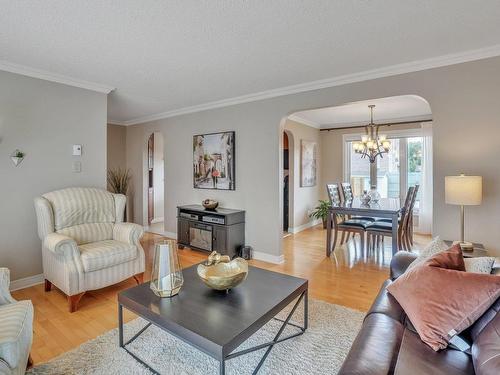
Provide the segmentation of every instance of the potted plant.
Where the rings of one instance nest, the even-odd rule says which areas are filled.
[[[130,170],[128,169],[117,168],[115,169],[110,169],[107,174],[108,190],[116,194],[124,194],[127,198],[127,194],[131,177]],[[125,207],[124,216],[124,220],[127,221],[127,215]]]
[[[16,167],[17,166],[18,166],[25,156],[25,153],[19,150],[15,150],[11,155],[11,159]]]
[[[329,201],[325,200],[319,200],[319,204],[318,205],[314,210],[314,211],[309,214],[309,217],[311,217],[315,219],[321,219],[323,224],[323,228],[326,229],[327,223],[327,219],[328,211],[331,205]]]

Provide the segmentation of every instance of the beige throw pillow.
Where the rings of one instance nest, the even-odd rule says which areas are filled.
[[[491,274],[492,272],[493,265],[495,262],[495,257],[478,257],[476,258],[464,258],[465,269],[467,273],[468,272],[474,273]]]

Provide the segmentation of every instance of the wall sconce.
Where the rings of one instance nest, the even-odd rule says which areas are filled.
[[[17,149],[9,156],[16,167],[22,162],[26,154],[18,149]]]

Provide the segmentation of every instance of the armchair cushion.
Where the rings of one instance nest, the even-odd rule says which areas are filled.
[[[64,228],[56,232],[69,237],[75,240],[78,245],[99,241],[109,240],[113,238],[113,231],[114,223],[86,223]]]
[[[27,357],[31,346],[32,334],[33,308],[32,303],[26,300],[13,303],[6,305],[0,307],[0,358],[7,363],[10,368],[14,369],[20,366],[26,366]]]
[[[91,272],[111,267],[123,263],[131,261],[137,257],[137,247],[129,243],[113,240],[106,240],[86,244],[79,246],[83,267],[85,272]]]
[[[114,223],[116,214],[115,205],[113,194],[102,189],[90,188],[68,188],[44,194],[43,196],[51,203],[54,215],[54,222],[55,230],[58,231],[64,228],[86,223]]]

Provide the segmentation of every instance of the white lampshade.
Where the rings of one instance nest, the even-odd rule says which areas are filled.
[[[445,200],[447,204],[460,205],[480,205],[482,201],[482,176],[467,176],[463,174],[459,176],[445,176]]]

